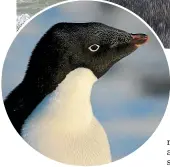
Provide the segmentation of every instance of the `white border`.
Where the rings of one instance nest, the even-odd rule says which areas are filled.
[[[16,133],[9,120],[6,113],[1,96],[0,103],[0,162],[0,166],[21,167],[39,166],[44,167],[56,167],[56,165],[67,166],[69,165],[62,164],[52,160],[42,155],[26,144],[24,140]],[[128,156],[124,158],[113,163],[108,164],[104,166],[125,167],[123,166],[134,167],[147,167],[151,166],[153,167],[159,166],[163,167],[166,166],[166,161],[168,158],[165,151],[169,148],[166,145],[166,141],[169,137],[170,140],[169,126],[170,128],[170,115],[169,111],[170,107],[169,102],[167,108],[167,109],[163,119],[160,125],[150,139],[140,148]],[[12,8],[12,3],[16,2],[13,0],[3,0],[3,5],[1,4],[1,14],[3,22],[0,27],[1,27],[1,42],[0,69],[2,70],[4,60],[8,49],[11,44],[13,39],[14,39],[16,20],[14,12],[15,8]],[[146,25],[153,33],[155,35],[161,46],[163,49],[163,45],[158,37],[154,31],[138,16],[132,12],[125,8],[110,2],[100,0],[97,2],[103,2],[108,4],[117,6],[125,10],[134,15]],[[61,2],[56,5],[56,4],[46,8],[35,15],[27,22],[25,23],[15,36],[19,35],[18,34],[26,24],[38,15],[50,8],[56,6],[70,2],[79,1],[77,0],[72,1],[68,0],[70,1]],[[170,59],[166,55],[169,65]],[[13,14],[14,21],[11,20]],[[2,74],[2,71],[0,71],[0,78]],[[168,52],[170,58],[170,49]],[[98,0],[94,0],[92,1],[96,1]]]

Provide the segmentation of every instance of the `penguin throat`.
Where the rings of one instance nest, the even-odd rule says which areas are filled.
[[[91,92],[93,85],[97,80],[97,79],[90,69],[83,68],[79,68],[70,72],[66,77],[59,85],[57,89],[43,99],[43,101],[37,106],[33,112],[28,118],[25,123],[26,127],[30,129],[30,125],[36,129],[50,126],[49,130],[50,129],[60,130],[67,131],[80,131],[84,128],[87,128],[91,121],[93,117],[92,107],[91,104],[90,100]]]
[[[91,120],[93,115],[90,98],[93,85],[97,80],[97,79],[93,73],[89,69],[83,68],[78,68],[69,73],[66,77],[59,85],[57,90],[55,91],[54,96],[59,100],[58,103],[54,103],[56,104],[56,113],[54,109],[54,111],[56,115],[56,118],[60,118],[59,119],[60,124],[64,123],[64,126],[68,124],[68,129],[71,126],[77,129],[79,125],[79,127],[86,126],[86,124],[90,123]]]

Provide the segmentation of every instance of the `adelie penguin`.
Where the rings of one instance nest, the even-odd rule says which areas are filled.
[[[107,136],[102,126],[95,117],[93,113],[90,100],[91,92],[94,83],[108,71],[116,62],[129,55],[148,40],[148,36],[144,34],[133,34],[99,23],[91,22],[89,23],[58,23],[48,30],[36,45],[33,51],[23,80],[7,97],[4,102],[7,113],[13,125],[19,134],[23,137],[25,141],[42,154],[57,161],[69,164],[80,165],[99,165],[111,162],[111,153]]]

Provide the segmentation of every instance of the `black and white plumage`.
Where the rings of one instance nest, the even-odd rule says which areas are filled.
[[[6,110],[11,121],[18,133],[34,148],[46,156],[61,162],[78,165],[98,165],[111,162],[111,155],[108,140],[104,130],[93,114],[90,101],[91,90],[94,83],[109,70],[111,66],[137,49],[141,45],[147,41],[148,36],[144,34],[133,34],[99,23],[59,23],[55,25],[47,31],[37,44],[32,53],[24,79],[7,97],[4,102]]]

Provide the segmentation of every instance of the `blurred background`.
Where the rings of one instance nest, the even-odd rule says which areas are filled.
[[[4,64],[2,83],[2,88],[3,98],[5,98],[11,90],[17,86],[22,80],[32,51],[36,44],[45,32],[53,25],[59,22],[88,22],[92,21],[99,22],[133,33],[144,33],[149,35],[150,39],[148,43],[142,46],[136,51],[113,66],[93,87],[91,100],[94,113],[105,129],[109,138],[113,161],[122,158],[131,153],[141,146],[152,134],[159,124],[164,114],[168,102],[169,94],[169,71],[167,62],[163,50],[156,38],[144,23],[143,23],[131,14],[119,8],[103,3],[93,1],[89,2],[79,1],[58,6],[50,9],[35,18],[23,28],[13,42],[10,48]]]
[[[157,34],[161,40],[164,45],[165,48],[170,48],[170,0],[107,0],[118,4],[123,6],[132,11],[138,15],[146,21],[153,29]],[[17,16],[18,14],[17,23],[17,29],[22,26],[23,23],[33,15],[46,7],[62,1],[63,0],[17,0]],[[85,10],[88,10],[88,6],[87,9]]]

